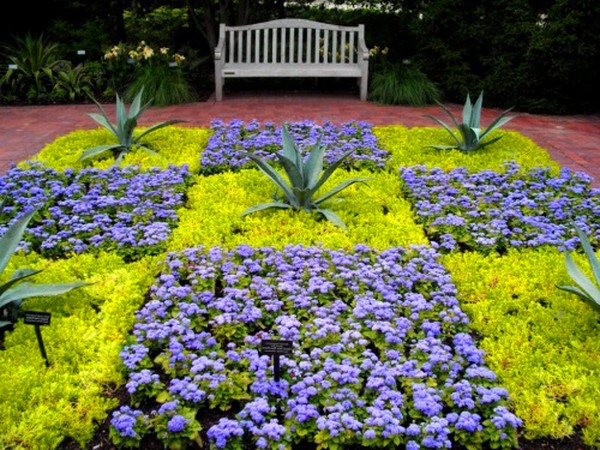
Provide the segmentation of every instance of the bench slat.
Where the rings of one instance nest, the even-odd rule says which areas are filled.
[[[355,61],[354,60],[354,38],[355,34],[354,32],[350,32],[349,52],[349,61],[352,65]]]

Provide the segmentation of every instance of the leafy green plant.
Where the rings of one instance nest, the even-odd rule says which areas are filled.
[[[459,132],[459,136],[443,121],[431,115],[425,115],[430,118],[442,126],[455,141],[456,145],[443,146],[439,145],[429,145],[428,147],[441,150],[452,149],[458,149],[463,152],[469,152],[479,150],[499,140],[503,136],[498,136],[483,143],[482,141],[493,131],[499,128],[514,118],[515,116],[504,117],[512,108],[503,112],[481,133],[480,119],[483,97],[483,90],[473,106],[469,95],[468,94],[463,108],[462,115],[463,122],[459,124],[457,120],[451,112],[440,102],[436,102],[448,115]]]
[[[350,149],[323,171],[323,163],[325,148],[319,139],[312,149],[307,159],[303,161],[302,155],[285,125],[282,128],[283,154],[277,153],[276,156],[283,167],[289,180],[289,185],[275,169],[265,161],[250,153],[245,153],[270,180],[283,191],[285,198],[281,201],[278,196],[274,195],[275,202],[255,205],[242,213],[243,216],[260,211],[273,208],[312,211],[319,213],[340,228],[345,228],[344,222],[330,209],[320,208],[321,204],[356,182],[364,182],[368,178],[355,178],[344,181],[317,199],[313,199],[314,195],[324,184],[338,167],[355,151]]]
[[[134,146],[142,149],[151,155],[156,155],[156,153],[145,145],[141,140],[147,135],[161,128],[177,123],[182,122],[181,120],[171,120],[153,125],[138,135],[134,134],[138,121],[143,112],[150,106],[152,99],[143,105],[141,103],[143,92],[143,87],[137,94],[131,104],[128,112],[124,102],[117,93],[116,98],[116,123],[111,123],[106,113],[100,104],[94,98],[93,100],[101,112],[101,114],[90,113],[90,117],[106,129],[111,132],[118,142],[115,144],[100,145],[86,150],[79,159],[81,161],[96,157],[110,151],[112,152],[115,159],[115,164],[119,164],[126,153],[131,152]]]
[[[585,234],[576,226],[576,231],[581,242],[585,254],[595,279],[595,283],[586,277],[568,252],[565,253],[565,260],[567,271],[570,276],[577,286],[564,286],[556,285],[560,289],[572,293],[576,295],[591,305],[596,311],[600,312],[600,262],[596,256],[589,240]]]
[[[89,97],[92,93],[93,87],[92,77],[85,66],[81,64],[74,67],[70,62],[68,62],[57,70],[57,75],[55,79],[54,90],[58,94],[68,98],[72,102],[78,99]]]
[[[423,106],[438,101],[440,96],[438,88],[415,66],[403,63],[401,64],[385,64],[380,70],[373,73],[370,92],[371,98],[376,103],[398,105]]]
[[[17,38],[13,45],[4,46],[3,53],[16,68],[10,68],[0,80],[0,84],[6,84],[15,92],[33,99],[40,99],[43,95],[52,85],[54,77],[54,70],[59,61],[57,49],[57,44],[47,42],[41,34],[37,39],[28,34],[23,38]]]
[[[87,284],[80,281],[66,284],[42,284],[36,285],[23,281],[41,272],[42,271],[24,268],[14,272],[9,281],[0,286],[0,329],[14,324],[18,319],[21,306],[24,299],[32,297],[49,296],[57,296]],[[10,226],[0,240],[0,274],[3,273],[10,259],[17,247],[29,222],[38,209],[34,209],[24,215]]]

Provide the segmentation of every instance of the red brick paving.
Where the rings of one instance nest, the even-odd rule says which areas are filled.
[[[355,94],[336,93],[331,95],[306,93],[298,94],[268,94],[252,92],[225,95],[224,101],[217,103],[212,97],[206,102],[202,102],[151,109],[142,115],[141,125],[150,125],[156,122],[175,118],[186,120],[186,126],[208,126],[212,120],[217,119],[228,121],[233,119],[281,122],[289,121],[312,120],[321,123],[327,119],[337,123],[351,120],[364,120],[376,125],[386,125],[401,124],[409,127],[436,124],[422,115],[431,114],[441,118],[443,114],[437,106],[421,108],[379,105],[369,102],[360,102]],[[56,138],[74,130],[96,128],[96,124],[86,114],[97,111],[95,105],[54,105],[29,107],[0,107],[0,173],[4,173],[10,164],[28,158]],[[505,129],[519,131],[547,149],[555,160],[562,165],[578,171],[584,171],[594,177],[594,185],[600,188],[600,115],[580,116],[549,116],[517,113],[517,118],[505,125]],[[482,123],[486,126],[499,114],[499,110],[484,109]],[[461,105],[447,105],[455,113],[460,113]],[[114,109],[113,105],[105,105],[106,110],[112,115]]]

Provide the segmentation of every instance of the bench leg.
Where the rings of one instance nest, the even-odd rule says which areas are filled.
[[[368,81],[368,77],[364,76],[360,78],[360,100],[362,101],[366,101],[367,99]]]
[[[216,101],[222,101],[223,93],[223,80],[221,76],[215,76],[215,95]]]

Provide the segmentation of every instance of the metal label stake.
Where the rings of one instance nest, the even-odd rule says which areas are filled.
[[[293,342],[288,340],[262,340],[261,345],[261,353],[267,355],[273,355],[273,363],[274,381],[279,382],[281,377],[280,355],[292,354],[293,350]],[[279,423],[283,424],[283,416],[279,399],[277,401],[276,412]]]
[[[46,352],[41,332],[40,326],[46,326],[50,325],[51,317],[51,313],[38,312],[30,311],[23,311],[24,323],[30,325],[34,325],[35,332],[38,344],[42,358],[45,360],[45,364],[47,368],[51,366],[50,365]]]

